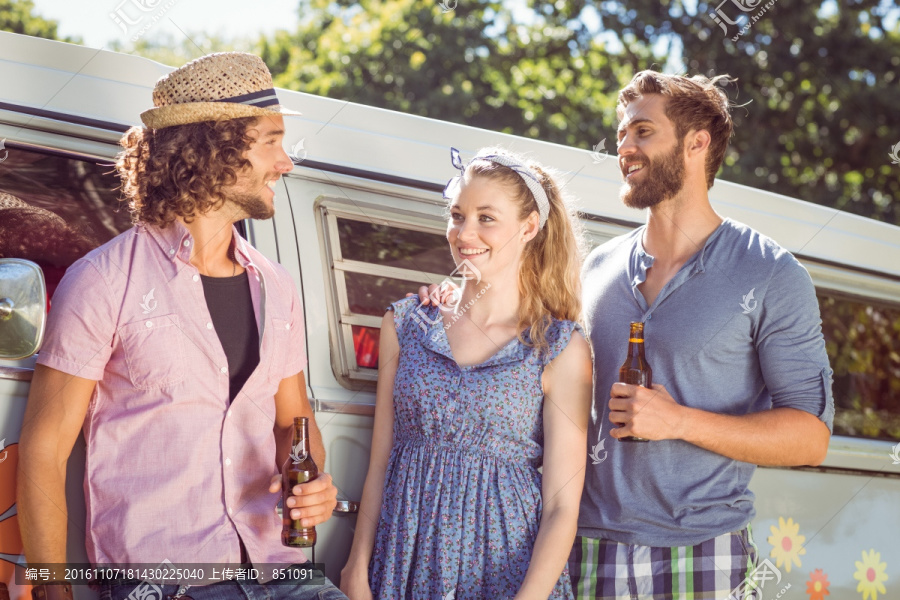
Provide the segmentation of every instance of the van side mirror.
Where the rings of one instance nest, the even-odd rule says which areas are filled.
[[[38,351],[43,340],[46,319],[47,293],[43,273],[39,267],[31,261],[15,258],[1,258],[0,263],[0,359],[16,360],[30,357]]]

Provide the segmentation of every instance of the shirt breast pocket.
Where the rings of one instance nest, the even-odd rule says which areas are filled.
[[[131,382],[138,389],[150,389],[170,386],[180,382],[185,378],[184,359],[184,340],[185,334],[182,330],[177,315],[171,314],[145,319],[124,325],[118,331]]]

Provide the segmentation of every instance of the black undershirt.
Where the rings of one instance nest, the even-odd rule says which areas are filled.
[[[205,298],[214,328],[226,355],[229,373],[229,398],[232,402],[259,363],[259,334],[250,291],[247,271],[234,277],[215,278],[201,275]]]

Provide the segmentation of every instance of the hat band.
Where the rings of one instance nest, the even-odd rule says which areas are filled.
[[[270,106],[279,104],[274,88],[270,88],[250,93],[224,99],[214,100],[216,102],[222,102],[237,103],[260,107]]]

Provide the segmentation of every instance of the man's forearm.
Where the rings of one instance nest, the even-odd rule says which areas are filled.
[[[818,465],[823,461],[827,452],[830,434],[826,425],[812,414],[792,408],[779,408],[741,416],[725,415],[684,407],[685,412],[680,438],[705,449],[736,460],[766,466],[787,466]]]
[[[326,455],[322,436],[314,417],[311,417],[309,423],[309,429],[311,453],[316,464],[320,472],[324,472]]]
[[[26,557],[27,563],[49,563],[62,564],[66,562],[66,550],[68,517],[65,493],[65,464],[60,465],[51,460],[47,460],[29,444],[22,443],[17,475],[17,496],[18,520]]]

